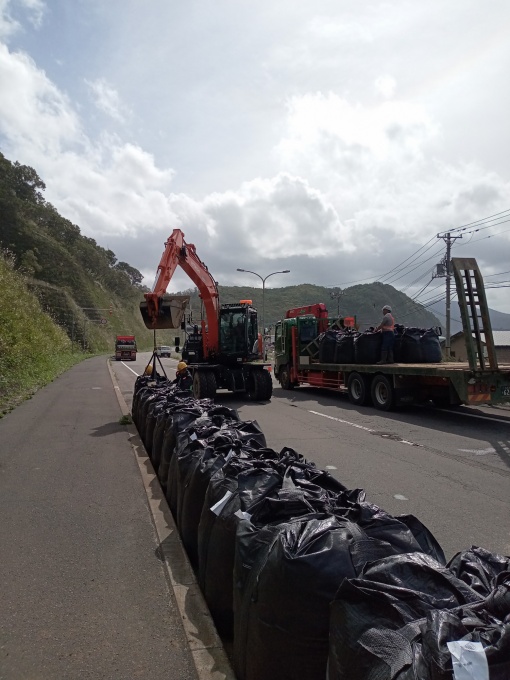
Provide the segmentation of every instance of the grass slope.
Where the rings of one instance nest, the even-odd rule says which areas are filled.
[[[72,351],[71,342],[65,331],[56,324],[48,314],[44,313],[36,296],[30,292],[23,276],[14,270],[12,261],[0,255],[0,415],[4,414],[74,364],[83,358],[83,354]]]

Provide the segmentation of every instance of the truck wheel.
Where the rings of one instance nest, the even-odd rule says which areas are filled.
[[[272,381],[271,376],[267,370],[255,370],[250,373],[247,382],[247,389],[246,393],[249,400],[254,401],[267,401],[271,399],[272,393]]]
[[[395,406],[395,390],[389,379],[383,375],[376,375],[373,380],[371,391],[373,404],[378,409],[384,411],[391,411]]]
[[[349,376],[347,384],[348,392],[348,396],[351,403],[355,405],[365,405],[369,403],[370,399],[370,376],[360,374],[356,372],[352,372]]]
[[[278,378],[282,389],[289,390],[293,389],[296,385],[290,381],[290,372],[288,366],[285,365],[280,367]]]
[[[216,392],[216,379],[214,373],[211,371],[207,371],[195,370],[193,378],[193,394],[196,399],[210,398],[214,399]]]

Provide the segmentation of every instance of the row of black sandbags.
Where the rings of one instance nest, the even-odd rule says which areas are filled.
[[[349,653],[358,659],[360,651],[346,633],[344,613],[338,614],[342,588],[365,578],[367,569],[381,563],[394,579],[410,558],[430,560],[433,577],[445,570],[442,550],[428,530],[413,516],[393,518],[376,507],[365,502],[362,490],[351,491],[291,449],[276,452],[268,448],[256,423],[241,423],[235,411],[214,405],[208,400],[196,401],[163,383],[144,387],[140,382],[133,402],[133,416],[154,462],[186,548],[199,576],[200,585],[219,630],[225,637],[234,633],[234,664],[239,680],[283,678],[324,680],[329,650],[329,675],[330,679],[373,677],[365,670],[379,663],[368,650],[366,666],[356,675],[351,675]],[[450,578],[459,580],[452,601],[457,607],[475,601],[454,573]],[[417,566],[401,582],[414,596],[421,591]],[[444,600],[428,591],[426,598],[432,612],[445,609]],[[382,629],[378,608],[370,605],[368,617],[373,629]],[[403,677],[422,680],[452,678],[451,669],[447,675],[408,675]],[[161,445],[155,441],[162,422],[166,422]],[[159,410],[155,426],[149,425],[155,410]],[[161,464],[165,456],[166,472],[160,476]],[[420,659],[419,642],[415,642],[415,656]],[[434,580],[429,574],[422,589]],[[360,617],[354,606],[350,618]],[[490,589],[490,577],[484,577],[485,586]],[[376,677],[402,678],[396,674]],[[469,573],[465,566],[458,571]]]
[[[319,336],[319,362],[324,363],[355,364],[372,364],[380,361],[381,353],[382,334],[371,331],[357,333],[348,329],[343,331],[329,330]],[[440,329],[433,328],[425,329],[397,326],[395,330],[394,359],[396,363],[437,363],[442,361],[442,353],[439,339]]]

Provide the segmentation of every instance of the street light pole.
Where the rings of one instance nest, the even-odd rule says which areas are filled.
[[[290,270],[284,270],[271,273],[264,277],[254,271],[237,268],[239,272],[251,273],[260,278],[262,282],[262,335],[265,336],[265,283],[268,278],[276,274],[290,273]]]

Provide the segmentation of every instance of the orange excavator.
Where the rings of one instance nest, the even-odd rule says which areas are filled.
[[[184,316],[185,297],[167,294],[166,289],[176,269],[179,265],[197,287],[205,310],[205,319],[188,335],[182,350],[182,359],[188,362],[188,367],[193,376],[193,391],[196,398],[214,398],[217,389],[227,389],[233,392],[245,393],[251,401],[268,401],[272,394],[272,380],[269,370],[271,365],[261,362],[262,342],[258,330],[257,312],[248,299],[237,303],[220,305],[217,285],[207,267],[199,258],[194,245],[186,243],[183,232],[176,228],[165,244],[165,248],[158,267],[155,283],[152,292],[144,294],[145,300],[139,304],[145,326],[151,330],[179,328]]]

